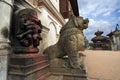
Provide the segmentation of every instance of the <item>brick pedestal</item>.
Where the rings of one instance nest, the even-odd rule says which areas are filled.
[[[11,80],[44,80],[49,74],[48,66],[49,66],[48,62],[45,57],[46,56],[41,55],[43,54],[33,53],[29,54],[31,53],[27,54],[11,54],[10,57],[9,70],[9,74],[8,79]]]

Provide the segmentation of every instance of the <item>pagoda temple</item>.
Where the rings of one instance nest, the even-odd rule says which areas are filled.
[[[108,37],[104,36],[102,36],[103,32],[104,31],[99,31],[99,29],[96,33],[95,31],[95,35],[97,35],[90,40],[93,41],[93,49],[98,50],[110,50],[111,49],[110,44],[110,39]]]

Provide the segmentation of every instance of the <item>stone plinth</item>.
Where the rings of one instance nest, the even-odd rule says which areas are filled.
[[[50,71],[52,76],[58,76],[58,77],[62,76],[64,78],[61,80],[87,80],[87,73],[85,65],[83,68],[79,69],[77,69],[71,68],[69,64],[68,63],[68,59],[59,59],[57,58],[53,60],[50,62]]]
[[[52,75],[61,76],[63,76],[63,80],[87,80],[87,75],[86,70],[75,69],[67,68],[51,68],[50,71]]]
[[[49,74],[48,66],[49,66],[48,62],[45,57],[41,54],[35,53],[37,54],[33,53],[34,54],[30,53],[32,54],[11,54],[10,57],[9,72],[9,80],[44,80]]]

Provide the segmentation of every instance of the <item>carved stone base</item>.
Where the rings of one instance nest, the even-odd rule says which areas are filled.
[[[50,71],[52,75],[59,76],[63,76],[63,80],[87,80],[87,72],[85,66],[83,67],[85,68],[79,69],[74,69],[70,67],[68,63],[68,59],[63,60],[65,59],[59,59],[57,58],[53,60],[50,62]]]
[[[87,80],[87,75],[85,70],[75,69],[67,68],[69,69],[63,68],[51,68],[50,70],[52,75],[61,76],[63,76],[63,80]]]
[[[48,62],[45,57],[41,54],[36,53],[36,54],[34,53],[32,54],[11,54],[10,56],[9,71],[8,80],[44,80],[49,74],[48,66],[49,66]]]

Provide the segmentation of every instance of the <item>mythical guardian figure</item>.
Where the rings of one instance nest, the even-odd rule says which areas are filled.
[[[16,53],[31,53],[38,52],[38,48],[37,48],[39,45],[40,40],[42,40],[42,38],[40,34],[42,30],[42,26],[41,22],[38,18],[37,12],[35,10],[31,9],[28,8],[28,9],[17,10],[14,14],[14,20],[13,24],[11,28],[11,37],[12,35],[11,39],[14,53],[15,52]]]
[[[83,30],[84,29],[88,28],[88,26],[89,20],[87,19],[83,19],[83,17],[79,16],[80,17],[72,16],[69,20],[62,28],[60,32],[60,36],[58,42],[54,45],[51,46],[46,49],[45,48],[44,55],[45,53],[48,57],[48,58],[50,61],[56,58],[60,58],[61,60],[64,56],[68,56],[69,63],[72,68],[80,68],[81,64],[80,61],[79,57],[80,59],[80,55],[79,52],[84,49],[85,44]]]

